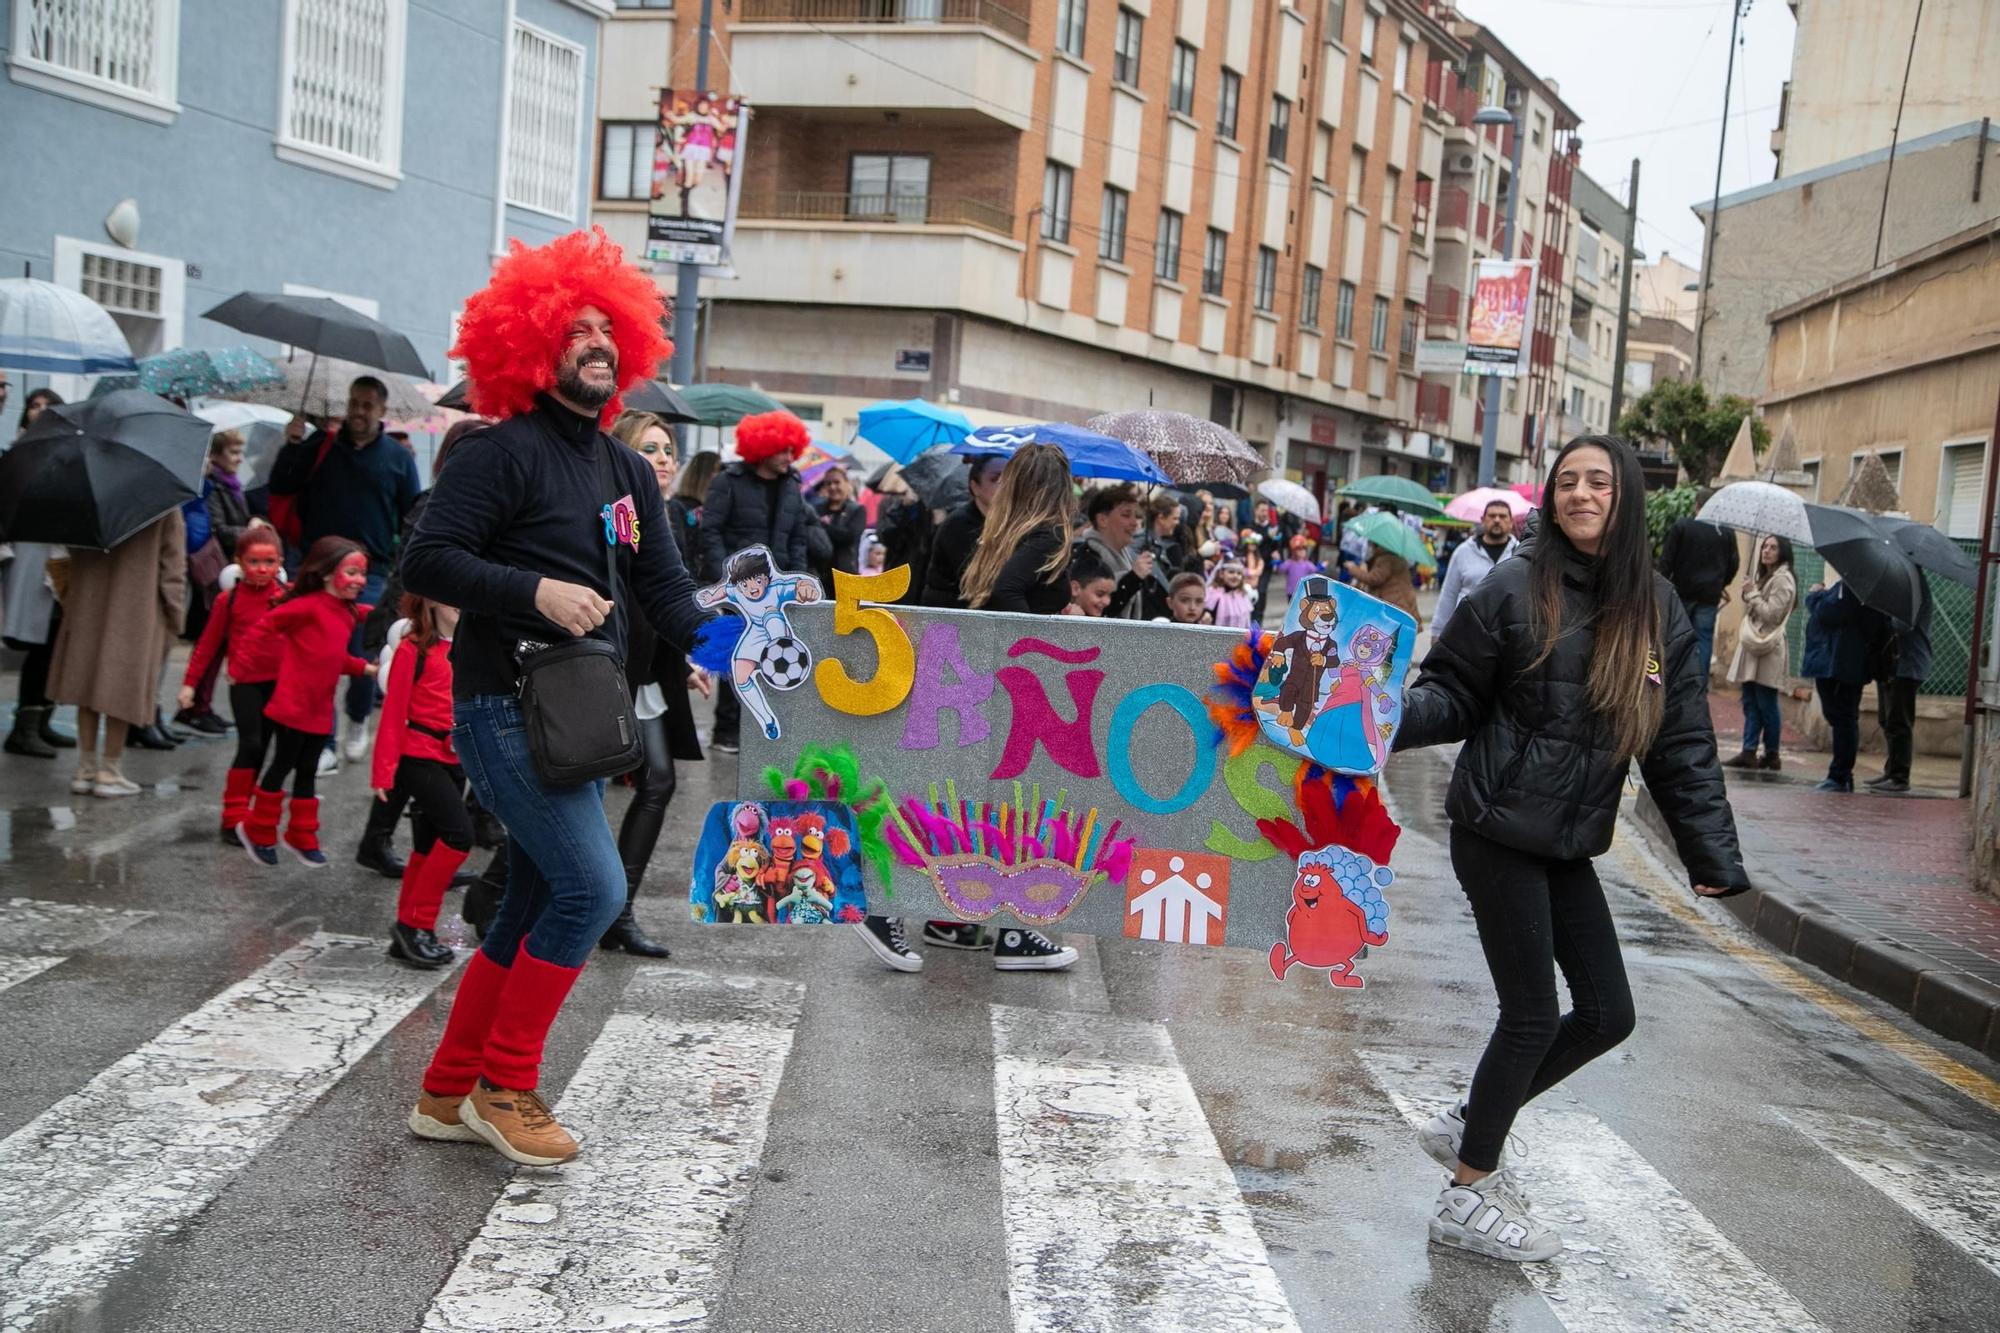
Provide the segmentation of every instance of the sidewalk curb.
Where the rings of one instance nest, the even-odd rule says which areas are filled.
[[[2000,989],[1921,952],[1877,935],[1795,888],[1765,866],[1748,863],[1754,889],[1717,901],[1770,946],[1900,1009],[1932,1031],[2000,1059]],[[1641,828],[1671,861],[1674,841],[1649,791],[1640,788],[1633,811]]]

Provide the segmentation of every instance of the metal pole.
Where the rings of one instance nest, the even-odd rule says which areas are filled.
[[[1711,208],[1705,233],[1704,256],[1699,287],[1693,378],[1697,383],[1701,382],[1703,371],[1707,296],[1712,280],[1711,275],[1715,239],[1719,226],[1719,201],[1727,137],[1734,62],[1741,16],[1753,0],[1740,0],[1733,13],[1725,80],[1723,116],[1719,138]]]
[[[1485,394],[1485,414],[1481,440],[1478,483],[1483,487],[1494,486],[1497,469],[1497,441],[1501,400],[1499,375],[1488,376]],[[1521,154],[1524,125],[1522,116],[1516,112],[1512,125],[1513,143],[1510,158],[1510,179],[1504,215],[1503,256],[1510,261],[1515,258],[1517,205],[1522,191],[1521,172]],[[1509,82],[1503,97],[1514,91],[1516,85]],[[1524,343],[1523,352],[1531,355],[1531,348]],[[1519,100],[1525,105],[1525,94]]]
[[[1969,654],[1963,727],[1963,747],[1959,796],[1970,796],[1975,763],[1974,750],[1975,720],[1980,701],[1987,603],[1990,589],[1989,572],[2000,555],[1996,550],[1995,531],[1996,487],[2000,485],[2000,399],[1996,399],[1994,431],[1987,445],[1985,491],[1982,505],[1981,550],[1978,566],[1973,623]]]
[[[1900,124],[1904,109],[1923,9],[1923,0],[1918,0],[1913,21],[1910,43],[1888,155],[1876,234],[1872,267],[1879,267],[1894,163],[1900,134]]]
[[[1632,287],[1632,273],[1636,235],[1636,212],[1639,195],[1641,163],[1637,157],[1632,160],[1628,197],[1628,210],[1624,238],[1624,260],[1622,270],[1609,419],[1611,430],[1615,431],[1622,406],[1628,357],[1627,339]]]
[[[676,385],[685,385],[697,379],[696,347],[698,331],[697,317],[699,308],[700,265],[685,262],[678,265],[678,279],[674,306],[673,355],[671,365],[671,377]],[[708,92],[709,56],[712,39],[712,16],[713,0],[702,0],[699,26],[696,83],[696,95]]]

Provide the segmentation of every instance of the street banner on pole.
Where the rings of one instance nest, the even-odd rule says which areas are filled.
[[[1468,326],[1468,338],[1464,371],[1469,374],[1514,377],[1524,374],[1532,341],[1533,308],[1537,263],[1532,261],[1482,260],[1478,266]]]
[[[647,259],[660,263],[696,263],[715,276],[733,276],[731,252],[739,202],[750,109],[743,98],[720,93],[667,89],[660,96],[648,224]]]

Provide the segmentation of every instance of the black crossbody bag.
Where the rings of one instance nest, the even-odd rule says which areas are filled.
[[[518,693],[531,753],[540,776],[552,786],[569,786],[633,771],[644,761],[643,743],[620,655],[611,642],[593,637],[580,637],[536,651],[522,660]],[[619,493],[601,435],[597,439],[599,474],[615,505]],[[616,603],[619,591],[615,540],[605,542],[608,596]]]

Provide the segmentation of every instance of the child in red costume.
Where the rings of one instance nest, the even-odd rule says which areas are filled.
[[[455,608],[406,594],[401,605],[408,629],[396,647],[388,669],[384,708],[374,742],[371,782],[376,801],[386,801],[399,785],[414,804],[413,850],[406,863],[388,955],[419,969],[435,969],[455,961],[454,951],[437,940],[434,929],[445,892],[470,851],[474,833],[464,799],[466,780],[450,738],[453,724],[453,678],[449,646],[459,618]]]
[[[367,578],[367,556],[356,543],[337,537],[324,537],[316,541],[299,568],[294,586],[257,622],[252,643],[268,635],[276,641],[279,664],[274,691],[263,715],[271,724],[271,757],[237,834],[255,862],[268,867],[277,863],[278,824],[284,808],[286,775],[292,776],[292,802],[283,840],[303,864],[318,868],[328,864],[318,842],[319,817],[315,786],[318,758],[334,725],[334,697],[341,676],[373,673],[372,665],[346,651],[354,629],[370,608],[357,602]]]
[[[239,827],[246,817],[258,770],[264,761],[271,736],[263,718],[274,688],[278,667],[276,641],[254,630],[285,590],[282,578],[282,549],[274,530],[255,527],[239,538],[237,552],[238,579],[213,610],[191,655],[178,700],[180,709],[192,708],[199,681],[204,680],[218,654],[225,652],[230,681],[229,696],[238,738],[236,753],[226,774],[221,817],[222,841],[236,846]]]

